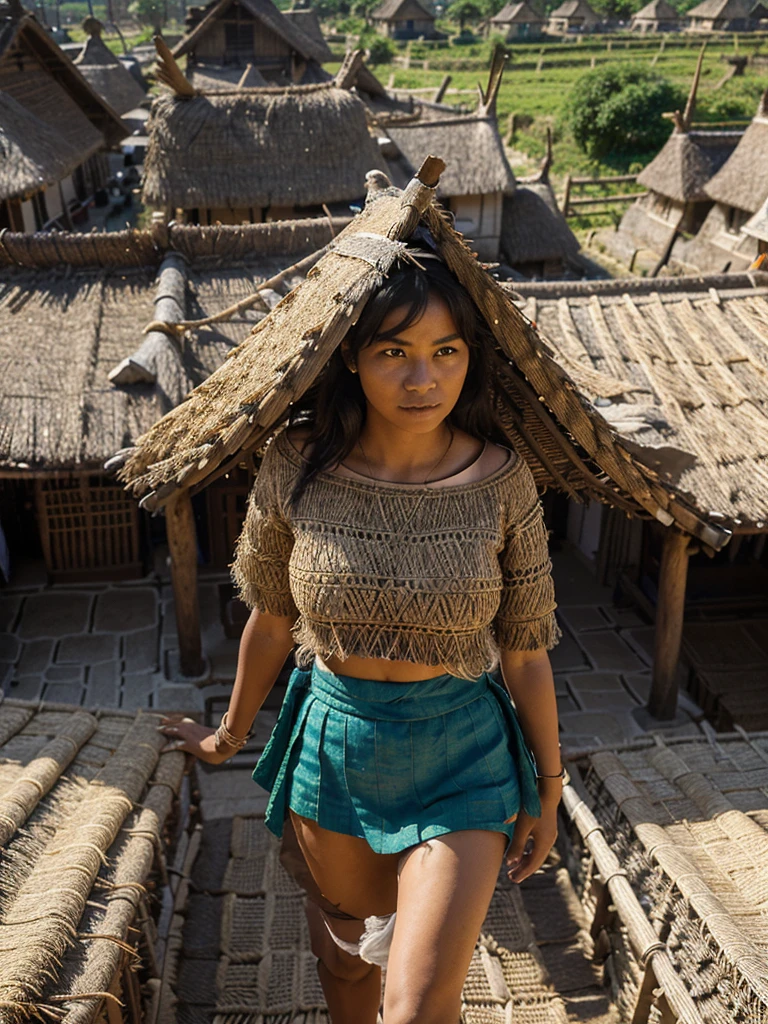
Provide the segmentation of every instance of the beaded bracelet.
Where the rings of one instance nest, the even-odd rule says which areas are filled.
[[[248,732],[245,737],[235,737],[229,730],[227,724],[227,711],[222,716],[221,722],[214,736],[215,748],[218,753],[223,753],[227,749],[237,752],[243,748],[252,737],[252,733]]]

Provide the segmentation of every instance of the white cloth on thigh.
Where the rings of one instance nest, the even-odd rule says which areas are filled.
[[[338,946],[351,955],[360,957],[364,961],[385,969],[388,963],[388,957],[394,931],[396,914],[378,916],[371,916],[365,919],[365,926],[363,934],[358,942],[352,943],[338,937],[333,930],[327,916],[322,914],[331,937]]]

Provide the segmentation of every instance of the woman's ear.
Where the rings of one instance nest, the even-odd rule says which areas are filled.
[[[357,369],[356,364],[349,350],[349,347],[345,340],[343,341],[340,348],[342,359],[347,369],[352,373],[357,373]]]

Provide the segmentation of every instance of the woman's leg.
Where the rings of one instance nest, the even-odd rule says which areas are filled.
[[[291,820],[299,845],[320,893],[337,911],[350,916],[352,921],[324,915],[310,897],[306,905],[313,952],[319,959],[318,972],[333,1024],[375,1024],[381,1000],[381,970],[341,949],[329,933],[329,927],[342,940],[353,943],[358,941],[363,931],[365,917],[392,913],[396,909],[398,884],[397,868],[400,855],[377,855],[364,840],[329,831],[291,812]]]
[[[389,957],[384,1005],[384,1024],[458,1024],[462,990],[473,951],[492,896],[508,838],[500,832],[468,830],[452,833],[420,844],[406,853],[400,872],[396,923]]]

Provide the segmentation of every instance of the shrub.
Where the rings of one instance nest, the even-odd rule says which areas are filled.
[[[597,159],[613,155],[625,156],[657,150],[661,147],[671,131],[671,122],[662,118],[662,114],[681,107],[685,97],[670,83],[647,67],[616,63],[590,71],[576,81],[566,102],[564,114],[577,143],[590,157]]]
[[[375,32],[370,32],[360,36],[360,45],[365,47],[368,54],[368,59],[372,65],[378,65],[390,63],[397,51],[396,45],[390,39]]]

